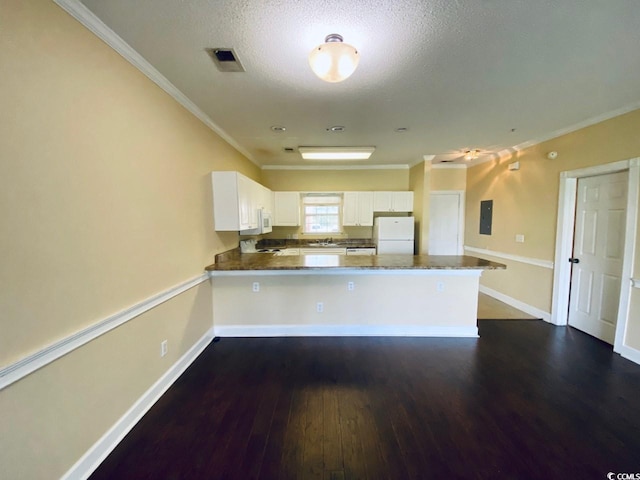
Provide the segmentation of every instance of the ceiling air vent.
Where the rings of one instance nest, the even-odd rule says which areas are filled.
[[[245,70],[232,48],[207,48],[206,50],[220,72],[244,72]]]

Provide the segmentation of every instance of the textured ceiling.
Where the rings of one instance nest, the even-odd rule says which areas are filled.
[[[83,4],[167,78],[260,165],[314,165],[301,159],[298,153],[285,153],[282,148],[303,146],[377,146],[376,151],[366,164],[415,164],[426,155],[436,155],[434,162],[455,157],[440,154],[472,148],[495,152],[553,136],[557,132],[640,105],[640,5],[638,0],[469,0],[339,1],[335,0],[285,1],[83,0]],[[360,51],[359,67],[349,80],[336,84],[323,83],[309,70],[307,54],[330,33],[339,33]],[[210,47],[232,47],[247,71],[240,73],[220,73],[204,50]],[[325,129],[336,124],[347,127],[344,133],[330,133]],[[271,132],[271,125],[286,126],[286,133]],[[409,127],[408,133],[394,133],[397,127]]]

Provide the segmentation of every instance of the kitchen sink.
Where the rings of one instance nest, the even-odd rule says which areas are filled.
[[[318,242],[313,242],[315,243],[310,243],[306,245],[309,247],[336,247],[340,245],[338,243]]]

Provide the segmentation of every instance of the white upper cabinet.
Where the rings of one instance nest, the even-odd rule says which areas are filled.
[[[343,226],[373,226],[373,192],[344,192],[343,215]]]
[[[257,208],[262,209],[268,212],[273,213],[273,192],[269,189],[260,184],[256,184],[258,191],[257,195],[258,201]]]
[[[271,201],[271,195],[269,189],[241,174],[233,171],[225,171],[223,172],[212,172],[213,203],[214,211],[214,227],[216,231],[236,231],[249,230],[258,228],[258,208],[269,209]]]
[[[274,204],[273,217],[273,226],[300,226],[300,192],[273,192],[273,200]]]
[[[375,191],[373,197],[373,210],[376,212],[413,212],[413,192],[409,191],[405,192],[406,191]]]

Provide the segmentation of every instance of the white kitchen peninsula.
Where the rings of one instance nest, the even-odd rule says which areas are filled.
[[[226,337],[279,336],[420,336],[477,337],[477,303],[480,274],[487,269],[505,269],[505,265],[469,256],[388,255],[366,256],[321,255],[275,256],[271,254],[243,254],[234,251],[218,256],[215,264],[208,267],[212,282],[214,331],[216,336]]]

